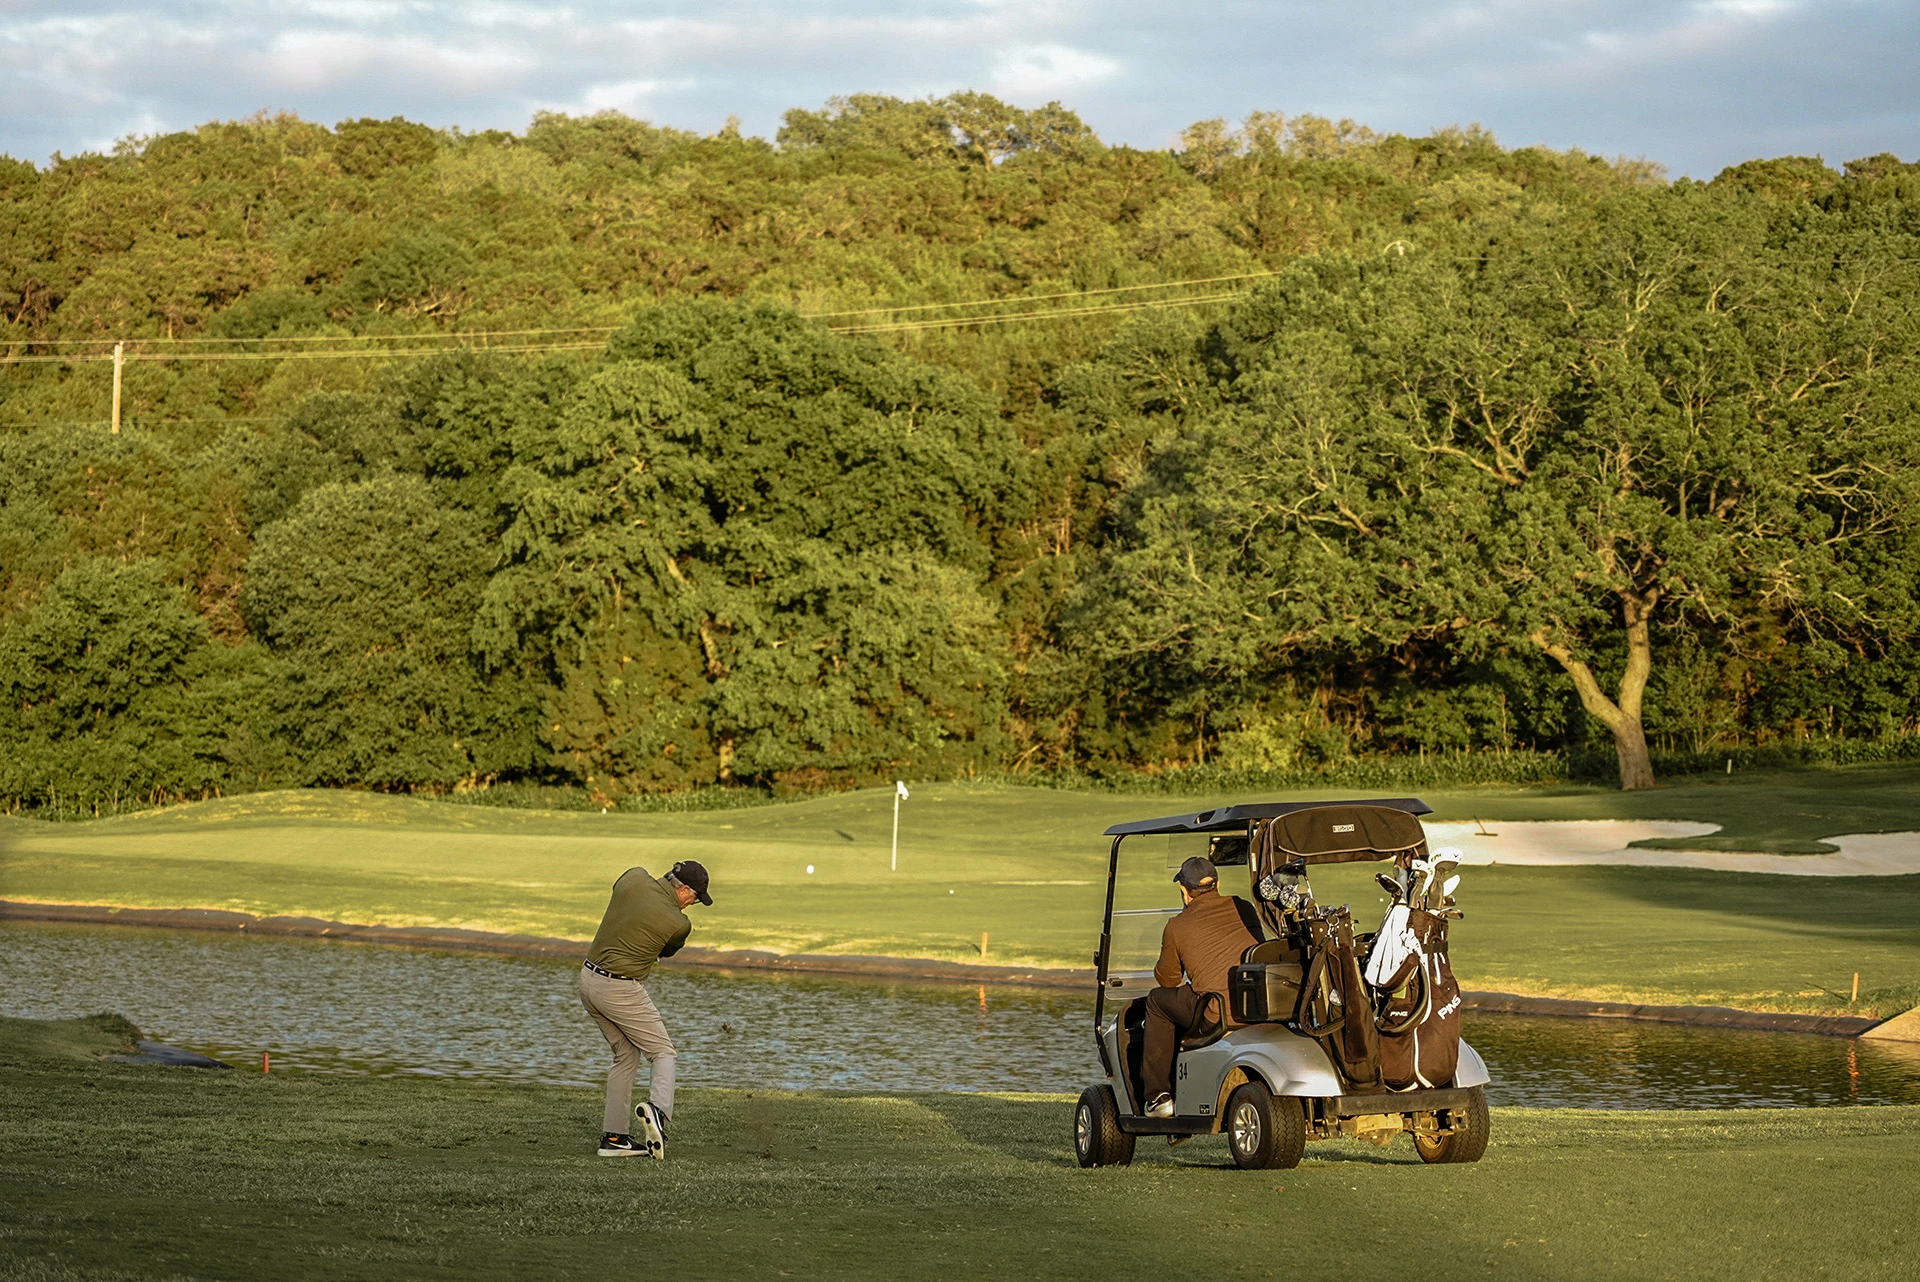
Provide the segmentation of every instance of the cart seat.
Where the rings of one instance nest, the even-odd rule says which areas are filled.
[[[1271,939],[1252,944],[1244,951],[1241,960],[1242,964],[1270,964],[1283,961],[1299,960],[1287,940],[1281,939]]]
[[[1227,1031],[1224,1019],[1224,1005],[1222,995],[1213,991],[1205,994],[1196,1023],[1181,1038],[1177,1049],[1182,1052],[1201,1049],[1220,1040]]]

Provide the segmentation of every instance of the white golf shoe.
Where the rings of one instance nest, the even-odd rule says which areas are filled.
[[[642,1102],[634,1107],[638,1133],[636,1138],[643,1146],[648,1156],[664,1160],[666,1153],[666,1117],[651,1103]]]

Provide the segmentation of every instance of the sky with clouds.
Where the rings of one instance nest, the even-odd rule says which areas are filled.
[[[1421,134],[1447,124],[1481,122],[1509,145],[1536,143],[1648,158],[1697,177],[1754,156],[1821,154],[1831,164],[1883,151],[1920,159],[1920,3],[1915,0],[1480,0],[1474,4],[1393,0],[744,0],[478,0],[63,0],[58,4],[0,0],[0,152],[28,160],[109,148],[116,139],[283,109],[320,122],[399,115],[433,125],[522,130],[536,110],[609,110],[708,133],[738,115],[746,132],[772,137],[784,110],[859,91],[919,97],[972,87],[1028,107],[1058,98],[1110,142],[1162,148],[1193,120],[1263,109],[1353,118],[1380,130]]]

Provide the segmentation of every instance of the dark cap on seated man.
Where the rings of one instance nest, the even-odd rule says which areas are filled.
[[[682,861],[674,865],[667,873],[667,878],[690,890],[703,905],[711,907],[713,902],[709,892],[709,874],[702,864],[696,861]]]
[[[1215,864],[1203,857],[1196,856],[1186,859],[1173,879],[1190,892],[1202,889],[1217,889],[1218,876]]]

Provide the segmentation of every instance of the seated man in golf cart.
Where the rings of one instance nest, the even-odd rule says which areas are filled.
[[[1248,902],[1218,894],[1218,871],[1211,861],[1196,856],[1186,860],[1174,879],[1180,887],[1184,908],[1164,928],[1160,955],[1154,970],[1156,985],[1146,999],[1145,1042],[1142,1069],[1148,1116],[1173,1117],[1172,1075],[1179,1042],[1194,1029],[1216,1019],[1233,1028],[1227,994],[1230,969],[1241,962],[1245,951],[1262,938],[1257,916]]]

